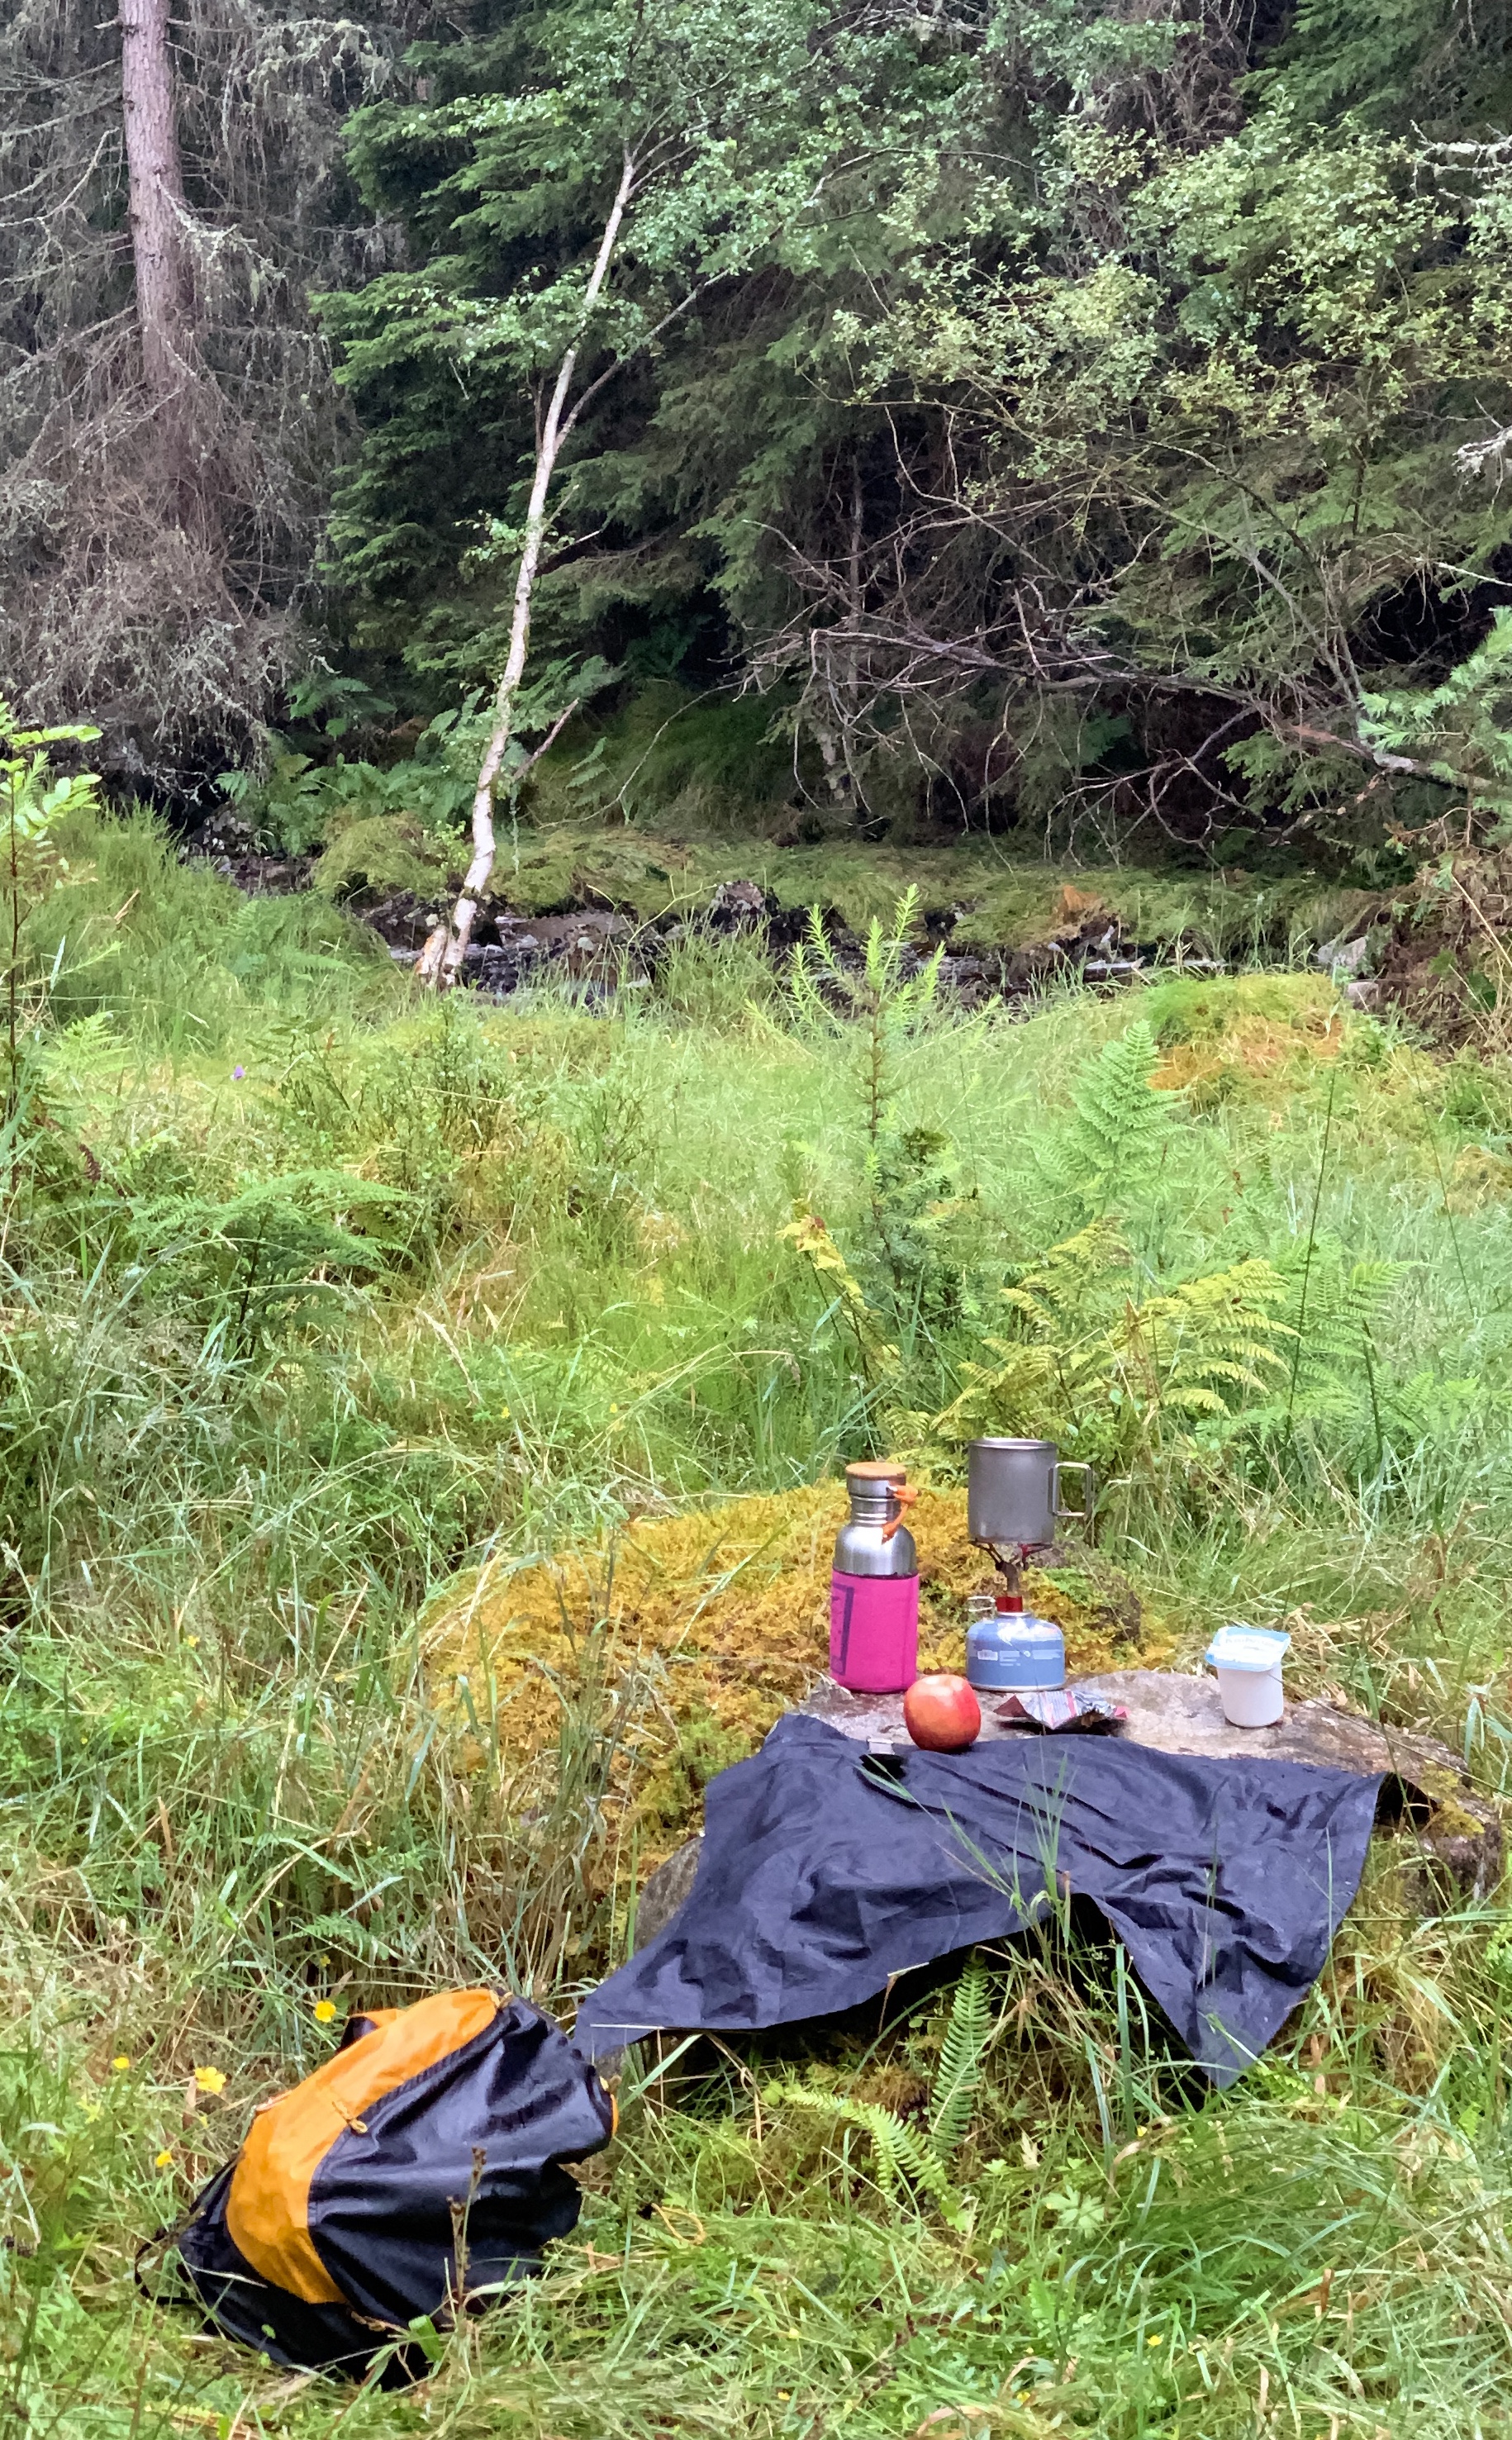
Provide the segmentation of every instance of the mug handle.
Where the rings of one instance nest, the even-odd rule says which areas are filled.
[[[1054,1516],[1067,1517],[1085,1524],[1089,1537],[1094,1516],[1097,1486],[1095,1471],[1091,1464],[1084,1462],[1057,1461],[1054,1471]],[[1081,1472],[1084,1478],[1081,1508],[1072,1510],[1060,1505],[1060,1477],[1066,1471]]]

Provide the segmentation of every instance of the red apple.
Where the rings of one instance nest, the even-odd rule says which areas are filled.
[[[981,1716],[977,1695],[963,1677],[948,1673],[934,1673],[918,1677],[904,1695],[904,1722],[913,1744],[930,1751],[962,1751],[973,1744],[981,1731]]]

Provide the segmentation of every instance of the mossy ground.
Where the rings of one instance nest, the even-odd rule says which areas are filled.
[[[822,1212],[876,1298],[891,1293],[872,1193],[863,1045],[716,962],[596,1014],[546,995],[520,1008],[422,1004],[372,940],[318,899],[245,902],[140,821],[80,831],[65,876],[27,920],[26,1123],[12,1135],[0,1280],[0,2395],[17,2430],[62,2440],[1491,2440],[1512,2397],[1511,1921],[1500,1895],[1424,1919],[1387,1856],[1370,1873],[1320,1984],[1233,2092],[1210,2096],[1171,2057],[1106,1946],[1058,1938],[990,1960],[994,2024],[970,2127],[951,2162],[961,2224],[879,2184],[866,2138],[818,2106],[853,2097],[919,2116],[939,2075],[946,1994],[912,1991],[892,2023],[632,2070],[618,2144],[585,2170],[584,2219],[538,2286],[438,2345],[435,2377],[403,2398],[289,2379],[139,2295],[135,2251],[236,2148],[257,2103],[325,2057],[348,2007],[497,1978],[561,2012],[621,1953],[634,1883],[694,1814],[698,1790],[819,1665],[838,1464],[876,1439],[880,1399],[844,1319],[781,1233],[798,1194]],[[1098,1557],[1142,1597],[1145,1660],[1191,1660],[1225,1617],[1290,1626],[1297,1682],[1446,1738],[1494,1796],[1512,1754],[1512,1082],[1500,1060],[1441,1059],[1298,974],[1162,978],[1120,999],[1053,992],[1021,1014],[942,1015],[891,1052],[896,1121],[945,1135],[960,1194],[959,1298],[938,1327],[893,1303],[905,1406],[939,1404],[1002,1316],[1002,1283],[1068,1229],[1067,1113],[1089,1060],[1140,1016],[1185,1073],[1121,1219],[1150,1279],[1174,1282],[1258,1254],[1381,1272],[1370,1334],[1289,1428],[1107,1485]],[[919,1517],[930,1629],[949,1642],[981,1562],[960,1538],[960,1485],[941,1482]],[[1094,1569],[1034,1587],[1084,1664],[1113,1650]]]
[[[502,831],[492,895],[512,911],[535,915],[597,902],[643,921],[700,915],[722,882],[754,880],[783,910],[833,909],[858,934],[876,917],[888,921],[905,888],[917,888],[922,908],[948,924],[952,948],[1032,946],[1077,930],[1100,912],[1118,921],[1125,939],[1160,949],[1182,941],[1197,955],[1243,957],[1259,949],[1303,956],[1348,916],[1356,897],[1306,877],[1280,881],[1123,866],[1077,868],[1073,880],[1012,844],[973,838],[873,844],[836,829],[811,842],[783,843],[758,833],[670,828],[659,811],[631,824],[567,817],[557,824],[535,817]],[[351,851],[338,841],[331,866]]]
[[[722,882],[756,881],[780,910],[833,909],[857,934],[878,916],[886,922],[906,888],[917,888],[921,908],[956,949],[1032,947],[1107,919],[1133,943],[1216,958],[1305,956],[1376,905],[1371,895],[1297,866],[1269,873],[1216,866],[1195,853],[1180,863],[1105,861],[1094,848],[1064,864],[1046,859],[1040,840],[909,819],[858,825],[800,772],[761,699],[696,699],[675,687],[651,685],[605,720],[581,718],[501,816],[491,894],[502,908],[530,916],[605,905],[641,923],[700,915]],[[336,902],[405,890],[425,901],[457,885],[465,858],[455,818],[437,819],[431,764],[397,764],[384,776],[384,811],[344,798],[339,772],[331,775],[328,841],[312,875],[315,890]],[[405,802],[405,771],[413,769],[413,798]]]
[[[487,1724],[505,1772],[522,1774],[557,1746],[564,1700],[595,1695],[606,1712],[627,1671],[653,1681],[659,1699],[618,1761],[614,1855],[632,1838],[642,1875],[697,1825],[702,1788],[712,1770],[752,1752],[781,1714],[806,1697],[826,1667],[833,1537],[847,1509],[843,1486],[832,1482],[662,1517],[636,1518],[608,1543],[524,1567],[499,1559],[447,1590],[426,1624],[427,1666],[439,1695],[456,1703],[459,1679],[465,1676],[476,1718]],[[966,1594],[992,1586],[991,1565],[968,1538],[963,1490],[923,1488],[909,1519],[921,1551],[920,1668],[961,1670]],[[1093,1575],[1026,1573],[1030,1605],[1063,1627],[1073,1675],[1130,1665],[1158,1666],[1173,1643],[1163,1625],[1114,1607]]]

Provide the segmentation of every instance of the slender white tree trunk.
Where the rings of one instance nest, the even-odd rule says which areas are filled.
[[[189,380],[189,298],[181,240],[185,202],[182,162],[177,132],[169,26],[169,0],[118,0],[122,40],[122,92],[137,312],[144,379],[156,409],[171,422]]]
[[[566,413],[583,330],[604,284],[635,180],[636,162],[627,151],[620,185],[609,212],[585,294],[576,336],[562,358],[541,430],[529,501],[505,665],[495,691],[492,730],[480,766],[472,810],[473,854],[449,925],[439,925],[426,942],[417,971],[421,981],[445,989],[455,983],[463,962],[481,897],[489,883],[495,859],[494,796],[512,737],[514,704],[526,667],[533,589],[546,533],[548,503],[560,451],[571,420]]]

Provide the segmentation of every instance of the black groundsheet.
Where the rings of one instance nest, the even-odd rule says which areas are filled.
[[[655,2030],[739,2032],[791,2024],[842,2011],[882,1992],[892,1977],[976,1942],[1010,1936],[1045,1913],[1053,1883],[1093,1902],[1125,1947],[1138,1979],[1187,2049],[1219,2085],[1233,2081],[1265,2047],[1317,1977],[1358,1885],[1373,1823],[1378,1778],[1282,1761],[1184,1757],[1123,1741],[1026,1738],[947,1755],[916,1750],[877,1758],[824,1722],[794,1713],[780,1721],[758,1754],[721,1774],[707,1789],[705,1837],[693,1892],[665,1929],[582,2004],[574,2039],[586,2055],[603,2057]]]

